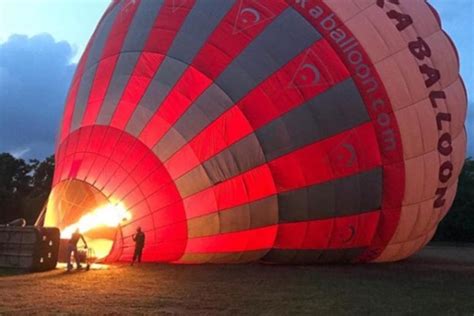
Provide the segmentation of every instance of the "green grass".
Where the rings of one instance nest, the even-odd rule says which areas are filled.
[[[253,264],[249,265],[199,265],[193,266],[145,264],[140,266],[114,265],[107,270],[67,273],[61,270],[44,273],[9,276],[0,279],[0,313],[32,312],[101,314],[105,313],[218,314],[321,314],[325,315],[364,314],[381,314],[446,315],[457,314],[474,315],[474,248],[429,247],[417,256],[403,262],[389,264],[313,266],[284,266]]]

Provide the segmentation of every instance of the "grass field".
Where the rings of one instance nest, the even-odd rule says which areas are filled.
[[[257,264],[245,265],[208,265],[192,266],[145,264],[140,266],[114,265],[105,270],[96,270],[68,273],[60,269],[44,273],[17,275],[9,275],[5,270],[0,280],[0,314],[26,313],[123,314],[258,314],[262,315],[299,314],[326,315],[362,314],[383,315],[391,314],[436,315],[474,315],[474,247],[438,247],[428,247],[417,255],[403,262],[391,264],[316,266],[273,266]]]

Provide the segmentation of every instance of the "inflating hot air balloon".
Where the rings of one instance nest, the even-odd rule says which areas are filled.
[[[452,203],[465,154],[466,140],[464,125],[467,101],[455,48],[443,29],[436,11],[425,1],[403,0],[116,0],[111,3],[98,25],[78,65],[67,99],[57,146],[55,178],[45,217],[45,226],[59,226],[65,239],[69,232],[79,227],[104,261],[129,261],[134,253],[132,236],[138,226],[147,234],[143,260],[154,262],[195,263],[239,263],[259,260],[274,263],[365,262],[393,261],[408,257],[428,243]]]

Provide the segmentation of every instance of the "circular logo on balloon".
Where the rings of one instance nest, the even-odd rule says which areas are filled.
[[[259,12],[255,9],[251,8],[246,8],[242,9],[239,15],[240,20],[243,24],[247,24],[252,23],[254,24],[259,22],[261,20],[261,16]]]
[[[299,87],[309,86],[313,86],[318,84],[319,83],[321,78],[321,74],[319,70],[314,64],[306,63],[300,67],[300,68],[298,72],[297,72],[293,81],[293,84]]]
[[[242,1],[240,4],[239,10],[236,17],[233,30],[233,34],[236,34],[250,28],[255,26],[263,22],[274,18],[275,14],[268,8],[261,3],[257,1]]]

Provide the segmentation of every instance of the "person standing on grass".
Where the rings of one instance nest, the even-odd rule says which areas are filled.
[[[135,249],[133,259],[131,264],[133,267],[133,265],[136,261],[139,263],[141,262],[142,252],[142,251],[144,247],[145,239],[145,235],[142,231],[140,227],[138,227],[137,230],[136,234],[133,235],[132,238],[135,243]]]
[[[67,269],[68,271],[72,270],[73,266],[71,262],[71,254],[74,253],[74,258],[76,262],[77,266],[77,269],[81,269],[82,267],[80,263],[80,259],[77,248],[77,245],[80,239],[82,240],[84,244],[86,249],[88,248],[87,243],[84,237],[80,232],[78,228],[72,235],[69,241],[68,242],[68,246]]]

